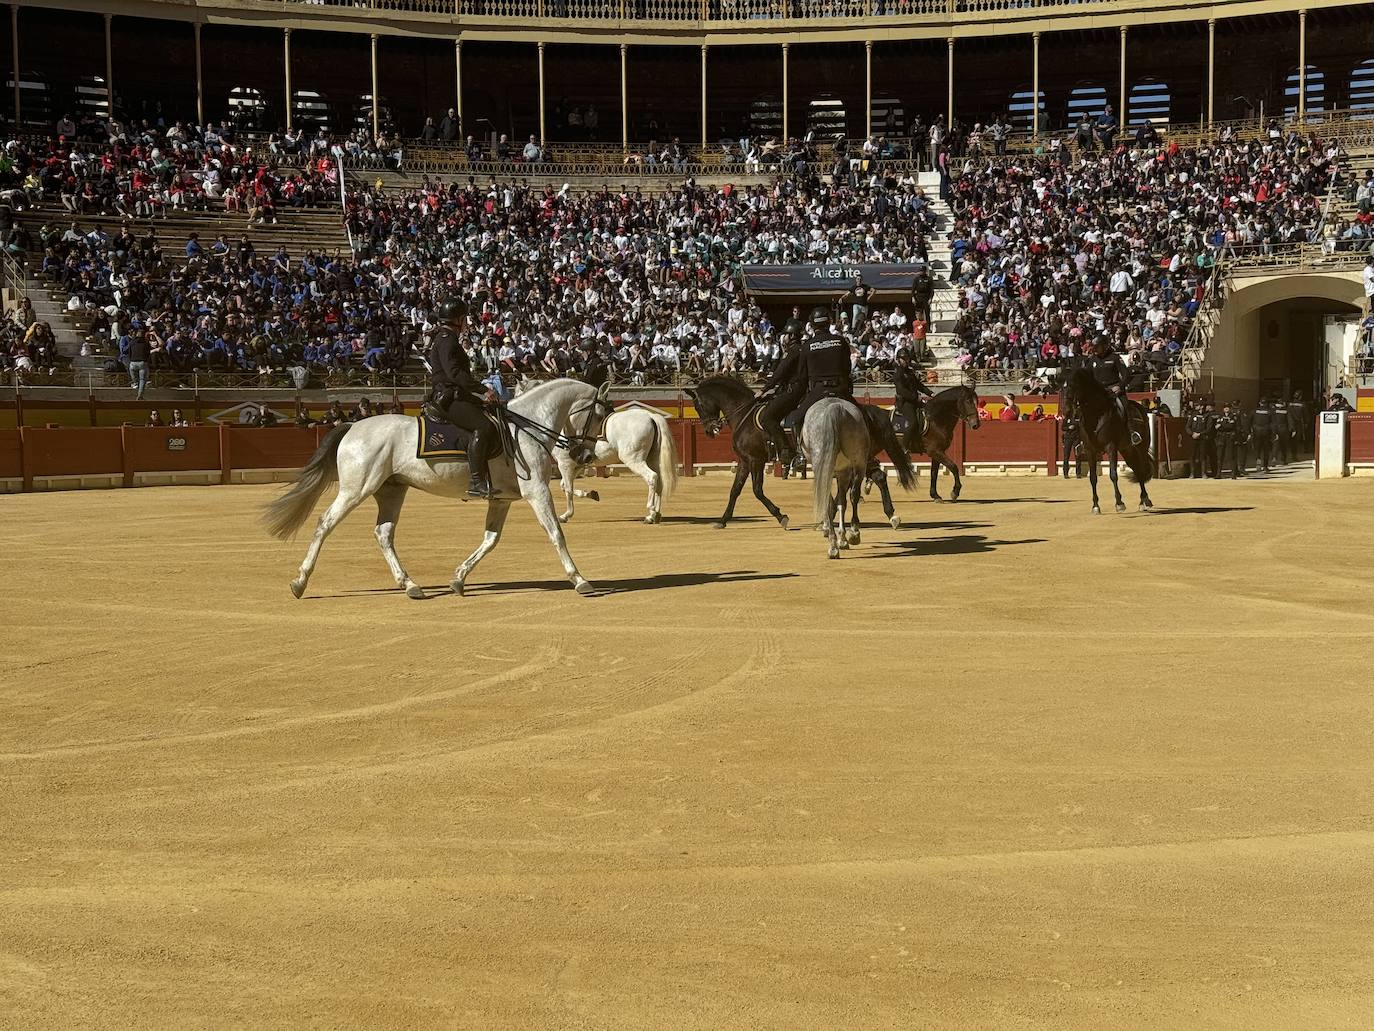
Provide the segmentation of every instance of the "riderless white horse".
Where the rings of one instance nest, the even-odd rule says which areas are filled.
[[[852,486],[865,475],[871,451],[870,436],[866,421],[856,405],[844,399],[827,397],[815,402],[807,412],[802,428],[802,445],[814,470],[813,491],[813,512],[819,528],[828,541],[828,558],[838,558],[841,549],[860,542],[860,535],[856,500],[854,526],[846,526],[844,500],[850,496]],[[832,479],[837,487],[836,495],[831,495]],[[836,498],[839,502],[838,523],[836,519]]]
[[[669,423],[662,415],[642,408],[632,407],[616,411],[605,420],[602,440],[596,441],[594,465],[621,463],[644,480],[648,487],[646,523],[652,524],[660,522],[662,501],[670,497],[677,483],[677,454]],[[599,491],[576,489],[574,481],[580,467],[568,451],[558,451],[556,458],[561,476],[561,485],[567,499],[567,510],[558,517],[562,523],[573,517],[575,496],[599,502]]]
[[[285,540],[294,536],[330,483],[339,481],[338,495],[321,516],[298,575],[289,585],[296,598],[302,597],[326,536],[362,501],[373,496],[379,509],[374,533],[396,583],[413,599],[424,598],[424,591],[404,571],[394,549],[395,528],[407,490],[412,487],[446,497],[462,497],[469,477],[466,461],[417,459],[418,425],[414,416],[383,415],[336,428],[328,434],[293,486],[265,508],[264,521],[270,534]],[[497,546],[512,501],[523,496],[548,535],[570,581],[580,595],[595,589],[582,577],[568,551],[549,488],[553,451],[575,449],[581,458],[590,458],[590,449],[611,410],[606,391],[568,378],[550,381],[509,402],[514,450],[493,458],[490,467],[493,495],[488,501],[483,542],[455,571],[450,587],[461,596],[466,579],[476,565]]]

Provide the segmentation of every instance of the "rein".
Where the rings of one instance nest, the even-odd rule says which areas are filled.
[[[589,431],[595,412],[603,405],[610,406],[598,396],[587,404],[586,415],[581,432],[575,435],[567,434],[547,426],[517,412],[505,408],[504,417],[497,420],[505,444],[508,439],[510,445],[509,450],[518,479],[528,481],[533,473],[519,451],[519,438],[522,430],[532,436],[551,458],[553,449],[570,450],[574,444],[595,443],[598,438],[593,437]]]

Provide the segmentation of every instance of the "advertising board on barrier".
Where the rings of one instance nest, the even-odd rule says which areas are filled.
[[[919,266],[912,264],[890,263],[871,263],[867,264],[747,265],[741,268],[745,288],[752,294],[813,294],[842,293],[858,282],[879,291],[909,291]]]

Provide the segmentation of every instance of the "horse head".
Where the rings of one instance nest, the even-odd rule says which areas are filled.
[[[715,397],[709,392],[702,392],[699,385],[695,388],[685,388],[685,393],[691,397],[704,430],[708,437],[715,437],[723,427],[724,417],[722,409]]]
[[[966,424],[969,429],[975,430],[979,428],[980,420],[978,412],[979,402],[976,390],[965,380],[959,389],[957,405],[957,414]]]

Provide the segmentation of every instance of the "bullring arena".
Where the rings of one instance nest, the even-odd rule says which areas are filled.
[[[0,21],[0,717],[0,1031],[298,1029],[521,1031],[1049,1031],[1367,1031],[1374,1023],[1374,728],[1368,686],[1374,616],[1367,527],[1374,494],[1374,4],[1362,0],[106,0],[14,0]],[[829,495],[783,472],[795,444],[826,485],[886,463],[896,514],[865,499],[858,536],[822,535]],[[1070,468],[1123,462],[1120,506]],[[564,525],[552,458],[589,493]],[[481,489],[481,442],[496,442],[490,508]]]
[[[684,481],[659,526],[642,525],[639,481],[610,479],[567,527],[572,551],[601,594],[577,598],[523,505],[463,599],[446,592],[447,577],[481,532],[477,509],[420,496],[408,508],[397,544],[431,599],[412,603],[390,586],[363,513],[336,531],[304,601],[285,590],[301,546],[264,542],[254,522],[273,485],[24,494],[6,499],[4,716],[3,1008],[8,1026],[727,1027],[1364,1027],[1372,1004],[1367,690],[1371,571],[1338,546],[1374,501],[1370,481],[1158,482],[1155,514],[1091,517],[1077,480],[971,477],[959,505],[899,497],[902,530],[869,520],[862,545],[829,563],[806,530],[782,531],[747,501],[730,529],[711,529],[727,479],[715,474]],[[770,482],[783,510],[803,512],[806,487]]]

